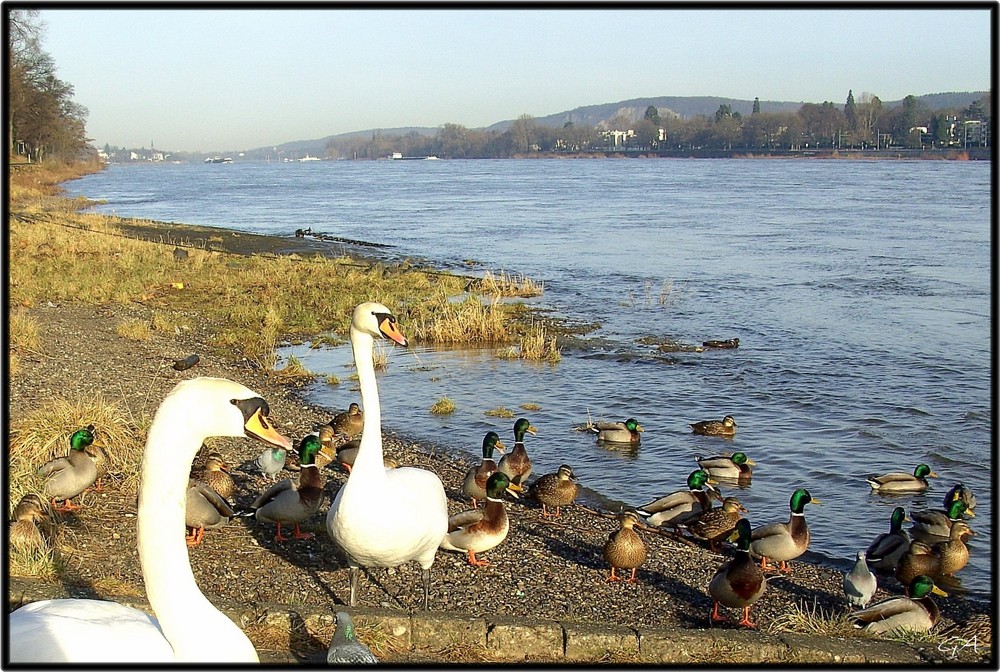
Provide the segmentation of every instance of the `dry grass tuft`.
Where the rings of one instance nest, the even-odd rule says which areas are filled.
[[[520,405],[520,408],[527,411],[539,411],[543,408],[540,404],[532,402],[528,402]]]
[[[850,621],[848,612],[827,612],[814,600],[811,607],[801,602],[769,623],[767,632],[776,633],[784,631],[835,637],[854,636],[859,632]]]
[[[499,352],[497,356],[503,359],[518,359],[556,364],[561,360],[561,352],[557,344],[557,336],[548,334],[544,326],[532,324],[525,335],[521,337],[518,345]]]
[[[456,407],[453,401],[447,397],[443,397],[430,407],[430,411],[432,414],[441,415],[449,414],[455,411]]]
[[[133,318],[128,318],[116,324],[116,333],[120,336],[128,340],[139,341],[147,341],[151,339],[151,330],[150,323]]]
[[[374,345],[372,358],[374,367],[377,370],[387,370],[389,362],[389,350],[377,340]]]
[[[36,320],[25,312],[18,310],[10,314],[8,327],[9,331],[10,347],[22,353],[30,352],[39,353],[41,349],[41,342],[38,331],[38,324]]]
[[[508,342],[510,338],[507,327],[509,316],[503,305],[497,300],[485,304],[475,297],[470,296],[460,302],[444,302],[435,310],[429,314],[407,322],[406,328],[413,331],[414,339],[440,343],[483,343],[492,344]]]
[[[298,358],[293,355],[289,357],[283,368],[274,370],[271,375],[280,382],[285,384],[292,383],[300,384],[315,379],[316,375],[305,367]]]
[[[514,275],[508,274],[502,270],[497,276],[487,270],[481,279],[473,283],[473,288],[486,295],[497,297],[513,297],[526,298],[539,296],[543,294],[543,283],[534,281],[522,275]]]
[[[484,415],[492,417],[510,418],[515,416],[514,411],[505,407],[501,405],[497,408],[488,410],[484,412]]]

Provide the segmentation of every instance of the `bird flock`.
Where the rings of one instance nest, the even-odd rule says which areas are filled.
[[[538,431],[525,417],[515,421],[510,451],[494,430],[484,434],[481,462],[468,470],[459,489],[471,508],[449,515],[443,481],[431,470],[397,465],[383,455],[380,406],[373,362],[374,339],[386,338],[404,347],[408,344],[393,313],[381,303],[368,302],[353,310],[350,332],[363,409],[357,403],[302,438],[297,447],[275,430],[266,401],[240,384],[222,379],[196,378],[179,383],[165,398],[150,428],[143,459],[139,503],[139,550],[148,597],[155,617],[113,602],[75,599],[34,602],[10,613],[12,662],[256,661],[256,652],[240,629],[206,600],[191,577],[188,549],[201,543],[205,533],[241,516],[274,526],[276,544],[313,537],[299,526],[323,507],[326,483],[322,468],[332,462],[348,474],[326,513],[326,531],[350,570],[350,607],[356,605],[362,567],[394,567],[413,560],[421,566],[424,609],[429,608],[431,569],[439,549],[464,553],[470,566],[489,565],[481,556],[504,542],[512,530],[504,498],[526,497],[540,505],[543,518],[556,518],[577,499],[581,486],[570,464],[530,480],[533,468],[524,437]],[[792,573],[789,563],[803,555],[811,541],[804,507],[821,502],[802,486],[790,493],[788,519],[752,527],[738,498],[723,495],[718,485],[749,486],[754,464],[743,451],[698,458],[684,488],[619,512],[619,524],[602,547],[610,581],[634,582],[649,553],[640,532],[655,528],[733,556],[721,563],[706,588],[713,601],[710,621],[727,621],[719,607],[742,610],[739,624],[752,628],[751,607],[766,594],[768,573]],[[964,518],[974,516],[975,496],[960,482],[945,493],[942,509],[910,512],[900,505],[893,510],[888,531],[876,536],[843,577],[844,598],[856,626],[876,634],[901,629],[930,630],[941,616],[930,594],[944,594],[934,580],[957,573],[969,562],[968,537],[975,534]],[[40,492],[26,495],[15,507],[9,527],[10,546],[26,553],[46,545],[38,527],[51,512],[80,510],[71,500],[99,485],[108,460],[93,424],[70,435],[68,453],[39,466]],[[221,453],[203,450],[205,439],[215,436],[248,436],[267,444],[251,466],[270,485],[243,511],[231,506],[235,483]],[[880,495],[901,497],[925,491],[936,474],[924,463],[912,471],[872,475],[864,480]],[[378,662],[356,638],[349,612],[340,611],[327,659],[333,665]],[[587,423],[599,442],[638,445],[644,430],[634,417],[621,422]],[[733,438],[739,425],[730,414],[721,419],[690,423],[692,434]],[[897,579],[904,593],[871,605],[880,582],[876,574]],[[279,480],[290,455],[298,457],[298,476]],[[706,348],[738,348],[738,339],[704,342]],[[214,628],[210,644],[197,634],[203,628]],[[198,453],[208,452],[200,469],[191,470]],[[182,524],[188,531],[181,544],[179,531]]]

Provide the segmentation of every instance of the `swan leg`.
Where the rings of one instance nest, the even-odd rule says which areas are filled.
[[[350,577],[350,589],[349,606],[355,606],[356,600],[356,595],[359,576],[359,567],[355,566],[351,566],[349,571]]]
[[[422,569],[422,579],[424,594],[424,610],[429,611],[429,601],[430,579],[430,568]]]
[[[294,539],[310,539],[316,536],[312,533],[306,532],[304,533],[300,531],[299,527],[299,523],[295,523],[295,527],[293,535]]]
[[[719,602],[715,600],[713,608],[710,619],[714,622],[726,622],[728,619],[724,616],[718,613]]]
[[[746,606],[744,609],[744,613],[743,618],[739,622],[739,624],[749,627],[756,627],[756,624],[750,621],[749,611],[750,613],[750,606]]]

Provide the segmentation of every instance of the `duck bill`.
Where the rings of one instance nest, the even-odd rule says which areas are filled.
[[[533,427],[535,426],[529,426],[525,431],[532,434],[532,435],[536,435],[537,433],[537,428]]]
[[[928,477],[938,478],[939,476],[934,472],[932,471],[928,473],[927,476]]]
[[[747,459],[747,460],[746,464],[750,466],[756,466],[756,464],[753,460]],[[813,500],[814,502],[817,500]]]
[[[813,497],[813,498],[810,499],[809,503],[814,504],[820,505],[823,503],[818,499]]]
[[[259,407],[250,417],[246,422],[244,426],[245,432],[248,436],[264,441],[266,443],[284,448],[287,451],[292,451],[292,445],[290,440],[278,432],[269,420],[265,418]]]
[[[641,425],[637,425],[636,427],[636,431],[641,433],[645,431]]]
[[[404,347],[407,347],[408,341],[400,330],[394,317],[390,315],[380,316],[379,327],[380,332],[387,338]]]
[[[506,446],[505,444],[498,440],[494,445],[494,449],[501,453],[501,454],[505,452]]]
[[[948,597],[948,593],[943,590],[935,585],[932,589],[932,593],[944,597]]]
[[[521,497],[516,493],[523,491],[523,488],[519,485],[511,484],[506,488],[506,492],[511,495],[515,498],[519,499]]]

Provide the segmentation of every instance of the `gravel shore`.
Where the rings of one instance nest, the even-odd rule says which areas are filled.
[[[649,551],[635,584],[607,582],[608,569],[601,553],[605,539],[619,526],[615,518],[581,505],[568,506],[557,520],[543,519],[538,505],[524,500],[508,503],[512,531],[503,545],[482,555],[491,564],[472,568],[462,554],[440,550],[432,571],[431,610],[473,614],[641,626],[708,627],[712,602],[706,588],[716,568],[729,557],[652,531],[641,533]],[[151,417],[161,399],[180,380],[201,376],[220,376],[240,381],[266,398],[282,432],[296,441],[343,408],[313,406],[300,399],[295,388],[284,385],[246,363],[214,354],[208,344],[212,325],[199,325],[177,334],[154,333],[148,341],[127,340],[116,333],[116,324],[128,318],[149,320],[149,311],[141,305],[101,306],[44,303],[21,309],[39,324],[41,354],[21,356],[18,371],[9,379],[8,410],[11,422],[56,399],[87,399],[99,395],[124,407],[135,417]],[[243,517],[220,529],[206,532],[203,543],[189,552],[195,577],[207,596],[235,602],[294,605],[303,609],[347,604],[349,578],[345,562],[324,529],[325,511],[346,475],[329,467],[323,470],[330,499],[302,528],[317,534],[312,540],[274,542],[274,528]],[[62,583],[89,587],[96,596],[113,598],[115,593],[143,595],[134,524],[135,500],[112,487],[83,496],[84,510],[60,516],[62,550],[67,560]],[[835,614],[846,609],[840,572],[801,562],[792,562],[793,574],[774,578],[751,614],[762,630],[800,603]],[[452,513],[470,507],[460,491],[464,472],[479,459],[414,442],[385,427],[385,453],[402,465],[432,469],[444,482]],[[365,570],[359,588],[359,605],[411,611],[421,609],[420,569],[412,563],[395,569]],[[211,442],[231,466],[236,483],[235,504],[246,507],[268,485],[250,466],[262,444],[243,439],[221,439]],[[958,598],[937,599],[947,623],[990,611],[990,606]],[[197,365],[183,372],[172,369],[172,363],[194,352],[202,357]],[[899,593],[899,585],[886,578],[875,599]],[[600,492],[600,483],[586,485]]]

